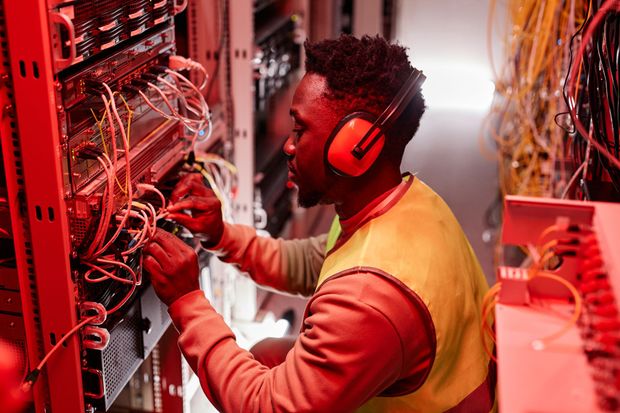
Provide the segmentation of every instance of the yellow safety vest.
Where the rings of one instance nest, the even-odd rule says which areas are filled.
[[[363,406],[359,412],[444,412],[456,406],[485,381],[489,368],[489,358],[483,348],[480,331],[482,299],[489,286],[471,247],[454,215],[442,199],[420,180],[407,175],[409,186],[401,198],[384,213],[362,224],[349,238],[339,240],[340,226],[337,217],[328,236],[327,252],[316,289],[331,277],[357,268],[398,279],[419,296],[430,312],[436,335],[436,355],[428,377],[421,387],[409,394],[395,397],[375,397]]]

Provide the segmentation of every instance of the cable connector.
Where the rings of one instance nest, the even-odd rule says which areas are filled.
[[[130,84],[126,84],[122,86],[122,89],[125,93],[130,94],[137,94],[140,92],[140,88],[137,87]]]
[[[159,65],[154,65],[149,68],[149,70],[150,72],[158,75],[160,74],[164,74],[169,68],[165,66]]]
[[[28,392],[32,386],[37,380],[40,374],[41,370],[37,368],[31,370],[26,376],[21,386],[21,390],[24,392]]]
[[[91,79],[86,79],[83,81],[84,87],[84,92],[88,94],[96,96],[100,96],[106,92],[106,91],[103,85],[103,82],[97,80]]]
[[[194,151],[192,150],[190,150],[185,160],[185,161],[189,166],[193,166],[196,162],[196,156]]]
[[[148,87],[148,83],[146,80],[138,78],[136,78],[131,81],[132,86],[136,86],[139,90],[140,88],[141,87]]]
[[[144,79],[150,82],[156,82],[158,81],[158,77],[156,74],[150,73],[146,72],[148,73],[144,73],[141,75],[142,79]]]
[[[103,155],[103,153],[93,142],[89,142],[84,145],[80,147],[75,150],[75,157],[81,159],[86,159],[95,160]]]
[[[201,64],[189,58],[184,57],[179,55],[173,55],[169,57],[168,65],[170,69],[177,71],[184,70],[190,70],[195,69],[199,70],[202,66]]]
[[[200,86],[197,87],[201,91],[205,89],[209,76],[204,66],[198,62],[193,60],[192,59],[177,55],[173,55],[168,57],[168,65],[170,69],[174,71],[189,70],[194,70],[199,71],[202,75],[202,80]]]

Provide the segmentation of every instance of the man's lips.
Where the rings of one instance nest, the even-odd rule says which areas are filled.
[[[291,164],[287,164],[288,170],[287,188],[291,189],[296,186],[296,175],[295,170]]]
[[[296,172],[294,167],[289,163],[288,165],[287,163],[288,171],[288,177],[289,181],[295,181],[296,179]]]

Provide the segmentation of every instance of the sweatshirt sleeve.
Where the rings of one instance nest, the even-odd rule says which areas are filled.
[[[309,303],[302,332],[283,363],[270,369],[256,361],[250,353],[238,347],[233,334],[200,291],[189,293],[173,303],[169,310],[174,323],[180,333],[179,345],[193,370],[197,373],[204,391],[215,407],[224,412],[352,412],[372,397],[379,394],[408,371],[411,360],[405,360],[405,354],[412,349],[401,335],[401,330],[409,330],[424,322],[421,314],[408,312],[411,305],[405,295],[373,275],[360,273],[350,280],[344,278],[325,283]],[[432,363],[431,352],[415,352],[420,358],[414,362],[424,366],[426,371]],[[390,311],[408,314],[400,322],[389,319]],[[382,296],[373,295],[376,287],[383,289]],[[380,306],[391,306],[387,314]],[[384,290],[393,288],[393,294]],[[381,297],[390,297],[388,302]]]
[[[235,224],[225,224],[224,232],[222,238],[218,244],[208,249],[216,254],[222,261],[236,265],[242,271],[248,273],[253,280],[259,284],[293,294],[309,295],[313,293],[323,261],[326,242],[326,235],[304,239],[286,240],[279,238],[262,237],[257,234],[254,228],[248,226]]]

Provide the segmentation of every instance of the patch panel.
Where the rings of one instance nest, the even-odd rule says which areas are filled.
[[[495,326],[497,333],[498,382],[500,409],[507,412],[538,411],[571,411],[612,412],[620,410],[620,335],[620,319],[618,311],[620,284],[620,267],[616,251],[620,234],[618,222],[620,206],[610,203],[566,201],[515,196],[506,196],[502,240],[504,245],[521,245],[530,252],[531,262],[519,268],[501,266],[498,270],[498,285],[493,288],[497,294]],[[555,388],[553,392],[544,391],[551,385]]]
[[[132,167],[132,174],[131,181],[135,183],[159,184],[168,172],[181,163],[186,153],[187,142],[182,138],[177,124],[171,121],[167,121],[154,130],[134,148],[130,156]],[[105,176],[101,174],[74,195],[67,203],[72,230],[72,242],[74,247],[79,248],[88,237],[89,230],[97,223],[100,216],[103,191],[107,180]],[[118,178],[123,183],[125,178],[124,160],[120,159],[119,164]],[[120,188],[116,184],[116,207],[120,208],[123,200]]]

